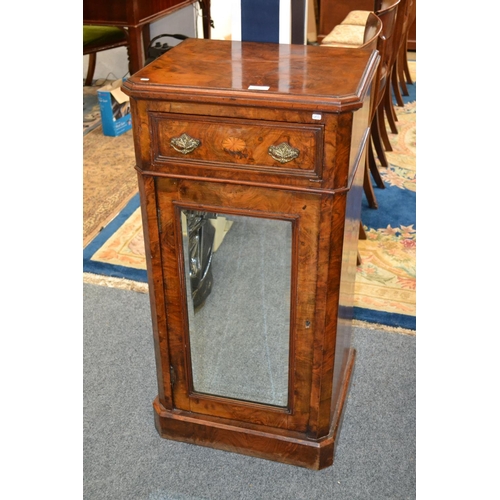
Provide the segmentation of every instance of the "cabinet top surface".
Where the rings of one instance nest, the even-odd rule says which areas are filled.
[[[187,39],[127,79],[123,86],[124,92],[133,98],[154,99],[171,98],[207,101],[216,99],[220,102],[237,100],[241,104],[257,103],[274,107],[297,107],[320,108],[326,111],[332,106],[335,110],[360,107],[369,86],[378,62],[378,53],[361,50],[313,46],[198,39]]]

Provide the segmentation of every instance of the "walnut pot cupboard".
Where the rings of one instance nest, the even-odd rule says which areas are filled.
[[[371,83],[380,60],[377,52],[308,46],[188,39],[124,81],[123,89],[130,97],[145,242],[159,393],[153,404],[156,427],[161,437],[316,469],[331,466],[356,353],[351,346],[351,326],[364,161],[368,135]],[[204,294],[196,303],[196,291]]]

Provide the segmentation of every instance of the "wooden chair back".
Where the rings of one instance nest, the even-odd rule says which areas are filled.
[[[363,48],[371,50],[377,49],[378,44],[378,40],[382,32],[383,27],[381,19],[374,13],[370,13],[366,21],[364,34],[363,45],[359,48]]]
[[[395,56],[395,44],[396,22],[399,4],[402,0],[382,0],[380,10],[376,12],[377,17],[382,21],[382,31],[379,39],[378,48],[381,58],[378,73],[378,86],[376,100],[376,108],[382,100],[390,74],[390,70]]]

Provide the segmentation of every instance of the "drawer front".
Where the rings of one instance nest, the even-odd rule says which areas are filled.
[[[153,165],[160,168],[166,163],[186,162],[204,166],[233,166],[241,169],[288,174],[318,178],[322,162],[323,125],[295,124],[261,121],[199,117],[169,114],[151,113],[151,122]]]

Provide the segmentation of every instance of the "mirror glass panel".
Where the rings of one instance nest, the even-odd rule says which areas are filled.
[[[193,388],[197,392],[284,407],[288,404],[292,230],[291,221],[187,210],[182,210],[184,264],[186,280]]]

